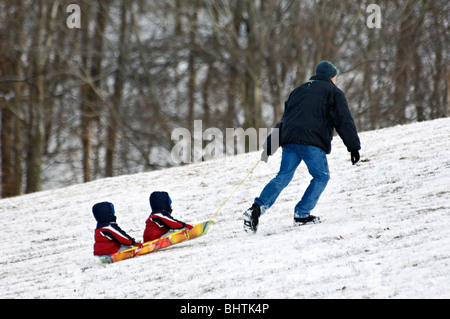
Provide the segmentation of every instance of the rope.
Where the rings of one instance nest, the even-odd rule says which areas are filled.
[[[261,162],[261,159],[260,159],[255,166],[247,175],[226,200],[222,205],[210,219],[211,222],[218,214],[226,204],[231,198],[234,194],[243,184],[246,180],[253,172],[258,166]]]

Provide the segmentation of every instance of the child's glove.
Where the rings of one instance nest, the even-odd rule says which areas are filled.
[[[142,249],[144,247],[142,243],[138,242],[136,242],[135,245],[137,247],[140,249]]]
[[[188,230],[192,230],[193,228],[193,226],[188,224],[187,223],[185,228]]]

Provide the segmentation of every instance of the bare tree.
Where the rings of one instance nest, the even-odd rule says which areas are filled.
[[[176,127],[192,128],[194,120],[203,119],[204,126],[258,128],[271,126],[282,117],[283,104],[291,90],[313,75],[316,64],[321,60],[332,60],[340,71],[338,84],[345,92],[360,130],[375,129],[397,124],[428,120],[448,116],[450,93],[450,20],[450,2],[442,0],[379,0],[383,21],[381,29],[371,29],[366,25],[368,0],[356,3],[350,0],[333,1],[263,0],[206,0],[74,1],[81,7],[81,29],[70,29],[66,24],[66,1],[57,0],[19,1],[0,0],[0,35],[1,197],[7,197],[40,190],[54,181],[66,185],[108,176],[133,173],[170,166],[171,134]]]
[[[24,16],[23,12],[24,6],[23,1],[17,1],[15,6],[9,2],[4,4],[3,12],[1,15],[1,19],[4,23],[0,25],[1,29],[0,34],[0,101],[1,123],[1,173],[1,197],[7,197],[16,196],[21,194],[23,169],[22,168],[22,128],[23,116],[21,103],[22,97],[23,84],[20,80],[23,75],[24,29]],[[9,33],[6,29],[7,26],[12,29]]]
[[[84,2],[84,12],[88,12],[87,23],[82,29],[82,37],[81,44],[85,47],[82,47],[82,71],[86,77],[85,82],[81,87],[81,104],[80,108],[81,114],[81,140],[83,152],[82,160],[84,181],[87,182],[92,179],[92,164],[93,154],[94,124],[99,123],[99,109],[101,101],[95,89],[101,87],[102,79],[102,63],[104,35],[108,18],[108,12],[110,1],[97,2],[92,13],[93,35],[90,35],[90,24],[91,20],[89,15],[92,4]]]

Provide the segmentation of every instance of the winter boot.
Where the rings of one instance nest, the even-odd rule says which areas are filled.
[[[294,227],[298,227],[310,224],[317,224],[321,223],[320,217],[316,217],[316,216],[311,215],[306,218],[299,218],[295,217],[294,220]]]
[[[255,234],[257,231],[259,222],[259,218],[261,214],[261,210],[259,205],[255,204],[252,204],[254,205],[243,214],[244,224],[244,229],[247,233],[251,233]]]

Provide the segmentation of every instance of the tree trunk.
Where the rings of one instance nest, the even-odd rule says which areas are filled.
[[[82,72],[88,76],[81,88],[81,132],[83,175],[84,182],[88,182],[92,180],[93,173],[92,164],[93,155],[94,123],[99,124],[99,105],[100,101],[96,92],[96,88],[99,88],[101,83],[101,77],[103,50],[103,43],[104,39],[103,34],[106,27],[108,10],[110,2],[98,2],[95,20],[94,34],[91,40],[89,36],[89,25],[83,27],[82,43],[84,46],[82,56]],[[92,52],[89,52],[89,46],[92,46]],[[91,58],[89,63],[89,57]]]
[[[4,198],[13,196],[14,185],[13,152],[13,123],[12,114],[8,108],[4,99],[5,98],[0,98],[1,122],[1,169],[1,196]]]
[[[114,94],[113,93],[112,109],[110,112],[106,146],[107,146],[106,155],[106,160],[105,177],[114,177],[114,157],[116,149],[117,131],[117,125],[116,125],[119,115],[122,102],[123,89],[124,85],[124,67],[126,50],[125,43],[125,39],[127,24],[127,5],[125,1],[123,1],[121,7],[121,19],[120,32],[118,46],[119,55],[117,61],[117,69],[115,73]]]
[[[58,1],[51,4],[46,2],[41,2],[38,7],[39,12],[38,33],[34,47],[37,50],[30,52],[34,77],[34,82],[30,85],[31,97],[31,102],[29,106],[30,121],[29,124],[29,134],[27,159],[26,188],[26,193],[36,192],[42,190],[42,169],[45,141],[45,124],[46,102],[47,86],[45,76],[47,72],[48,60],[52,52],[54,36],[54,28],[59,6]]]

